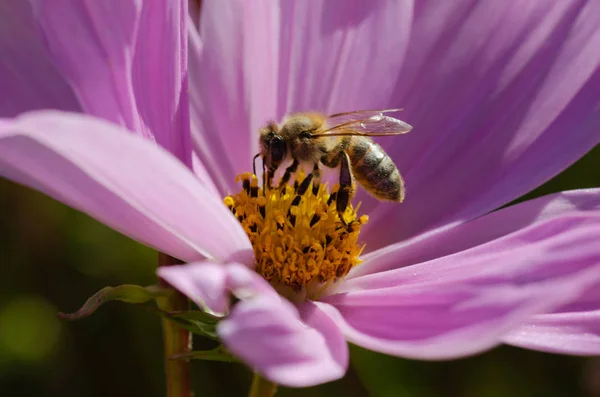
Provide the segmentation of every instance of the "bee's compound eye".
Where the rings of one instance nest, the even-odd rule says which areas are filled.
[[[282,161],[285,156],[286,149],[284,140],[280,135],[276,135],[271,139],[270,146],[270,152],[271,162],[274,164],[278,164]]]

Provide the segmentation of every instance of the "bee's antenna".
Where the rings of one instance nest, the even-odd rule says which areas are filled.
[[[253,174],[256,175],[256,168],[255,164],[257,157],[261,156],[260,155],[260,153],[257,153],[253,158]]]

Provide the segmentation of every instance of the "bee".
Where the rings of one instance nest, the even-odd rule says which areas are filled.
[[[384,201],[401,202],[404,198],[404,182],[394,162],[377,143],[372,140],[372,136],[392,136],[407,133],[413,128],[409,124],[384,114],[402,109],[389,109],[387,110],[368,110],[340,113],[327,116],[320,113],[299,113],[286,117],[279,126],[276,122],[270,122],[259,131],[259,140],[260,152],[253,158],[262,157],[263,163],[263,188],[270,189],[275,172],[282,163],[291,161],[279,182],[280,188],[287,184],[300,165],[308,164],[312,169],[297,190],[297,196],[303,196],[312,181],[314,195],[318,192],[321,174],[320,165],[330,168],[339,168],[339,181],[340,187],[335,198],[337,213],[343,214],[355,192],[355,178],[367,192]]]

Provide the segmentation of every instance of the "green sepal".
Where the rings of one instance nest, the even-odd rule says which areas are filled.
[[[201,351],[193,351],[182,353],[175,354],[170,357],[171,360],[191,360],[195,359],[204,360],[214,361],[233,362],[240,362],[240,360],[231,354],[225,347],[221,345],[216,348],[211,350]]]
[[[73,313],[58,313],[58,318],[69,320],[77,320],[88,316],[95,312],[101,305],[108,301],[112,301],[116,300],[134,304],[141,304],[162,297],[168,296],[173,292],[169,290],[156,285],[145,287],[137,285],[123,285],[115,287],[105,287],[89,298],[80,309]]]
[[[202,311],[195,310],[174,312],[169,312],[158,310],[158,313],[172,321],[176,322],[181,327],[195,334],[207,337],[218,341],[218,337],[216,331],[216,325],[221,318]]]

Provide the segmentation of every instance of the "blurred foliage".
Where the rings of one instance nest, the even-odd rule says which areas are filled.
[[[155,253],[85,216],[38,193],[4,180],[0,180],[0,245],[2,274],[0,278],[0,396],[57,396],[70,397],[115,396],[163,396],[164,385],[160,323],[154,315],[118,302],[107,303],[91,317],[75,322],[62,322],[55,317],[58,311],[73,312],[91,295],[105,286],[129,283],[147,285],[154,283]],[[376,396],[380,397],[459,396],[600,396],[600,359],[560,356],[504,347],[467,359],[443,362],[418,362],[381,355],[352,346],[352,368],[344,379],[310,389],[280,389],[277,396]],[[194,361],[192,366],[197,396],[246,395],[251,379],[250,371],[240,364]],[[561,190],[600,186],[600,146],[573,166],[524,198],[530,198]],[[196,340],[195,349],[214,347],[211,341]]]

